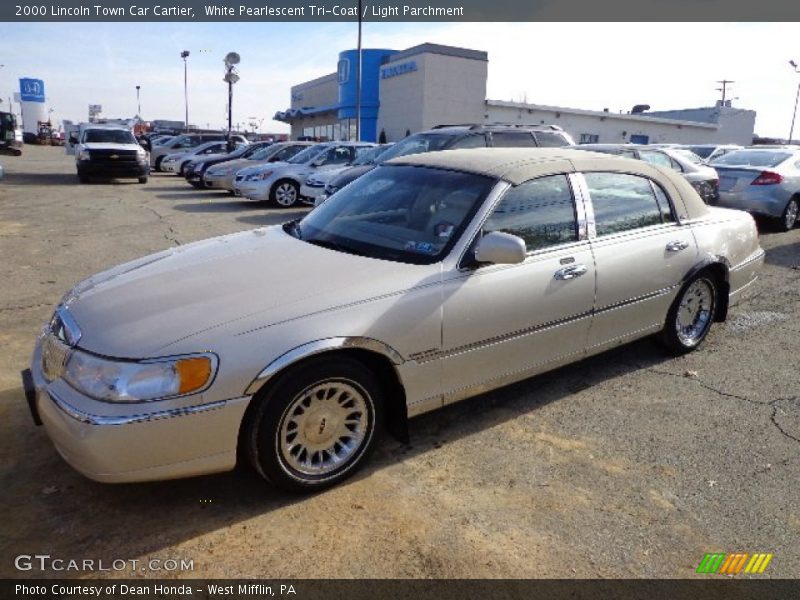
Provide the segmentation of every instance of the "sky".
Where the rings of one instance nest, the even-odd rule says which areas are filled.
[[[430,42],[488,51],[487,98],[593,110],[629,111],[634,104],[649,104],[653,111],[712,106],[720,96],[718,80],[733,80],[728,95],[734,106],[757,111],[755,131],[759,136],[788,137],[800,76],[789,64],[790,58],[800,63],[797,23],[364,23],[363,46],[402,50],[421,43]],[[139,84],[143,119],[184,120],[183,50],[189,50],[188,69],[189,122],[199,127],[221,128],[226,122],[227,86],[222,80],[224,55],[233,50],[241,54],[240,80],[234,87],[233,123],[260,121],[263,132],[288,132],[288,125],[272,120],[273,113],[290,107],[290,86],[334,72],[340,51],[356,47],[356,23],[14,23],[0,22],[0,107],[6,107],[22,76],[43,79],[54,120],[86,121],[88,104],[102,104],[104,117],[133,117],[137,111],[135,86]]]

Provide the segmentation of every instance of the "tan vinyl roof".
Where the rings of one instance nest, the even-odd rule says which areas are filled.
[[[411,155],[390,159],[386,164],[436,167],[478,174],[507,181],[513,185],[518,185],[532,178],[550,173],[580,171],[599,171],[624,172],[644,175],[664,183],[667,190],[674,199],[681,220],[700,218],[708,212],[708,208],[684,177],[673,171],[651,165],[643,161],[609,154],[562,148],[480,148],[449,150]],[[684,207],[677,205],[681,200]]]

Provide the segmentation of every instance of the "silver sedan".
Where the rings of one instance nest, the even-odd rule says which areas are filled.
[[[391,159],[347,186],[300,220],[178,247],[113,268],[80,283],[66,294],[35,344],[31,367],[22,376],[34,420],[41,422],[65,461],[89,477],[106,483],[166,479],[230,470],[241,455],[267,480],[290,490],[314,491],[339,483],[362,466],[384,427],[403,440],[409,418],[653,334],[672,354],[697,350],[715,321],[725,321],[728,309],[755,281],[764,258],[752,217],[744,212],[707,206],[680,174],[635,160],[558,148],[493,148],[428,153]]]
[[[788,148],[769,149],[763,148],[755,148],[734,151],[723,156],[710,164],[717,170],[720,177],[719,188],[719,205],[748,211],[755,214],[773,218],[781,230],[788,231],[796,225],[800,211],[800,150]]]

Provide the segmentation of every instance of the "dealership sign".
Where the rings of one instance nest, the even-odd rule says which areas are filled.
[[[417,69],[417,65],[415,61],[408,61],[410,62],[403,63],[382,69],[381,76],[382,80],[418,70]]]
[[[45,102],[45,96],[43,80],[27,78],[22,78],[19,80],[20,84],[20,97],[23,102],[37,102],[41,103]]]

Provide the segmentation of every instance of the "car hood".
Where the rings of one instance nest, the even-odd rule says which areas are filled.
[[[367,172],[375,168],[376,164],[372,164],[368,165],[364,165],[351,167],[344,170],[338,174],[327,183],[337,188],[343,187],[345,185],[356,179]]]
[[[86,149],[91,150],[136,150],[142,147],[138,144],[131,143],[129,144],[122,143],[96,142],[89,143],[82,143],[81,146]]]
[[[251,167],[264,164],[262,161],[253,161],[246,159],[238,158],[240,159],[231,159],[222,161],[218,164],[209,167],[208,172],[218,173],[223,170],[231,169],[230,173],[245,167]]]
[[[307,315],[412,288],[438,268],[434,265],[422,266],[372,259],[326,249],[298,240],[285,232],[280,225],[210,239],[149,256],[114,268],[80,283],[62,301],[81,329],[79,347],[106,356],[126,358],[142,358],[167,355],[190,348],[192,337],[213,329],[216,335],[230,335],[268,326]],[[174,345],[183,341],[181,349]]]
[[[279,162],[266,163],[262,163],[257,165],[244,168],[237,173],[243,175],[248,175],[257,174],[264,171],[279,168],[285,167],[291,164],[283,161],[277,161]]]

